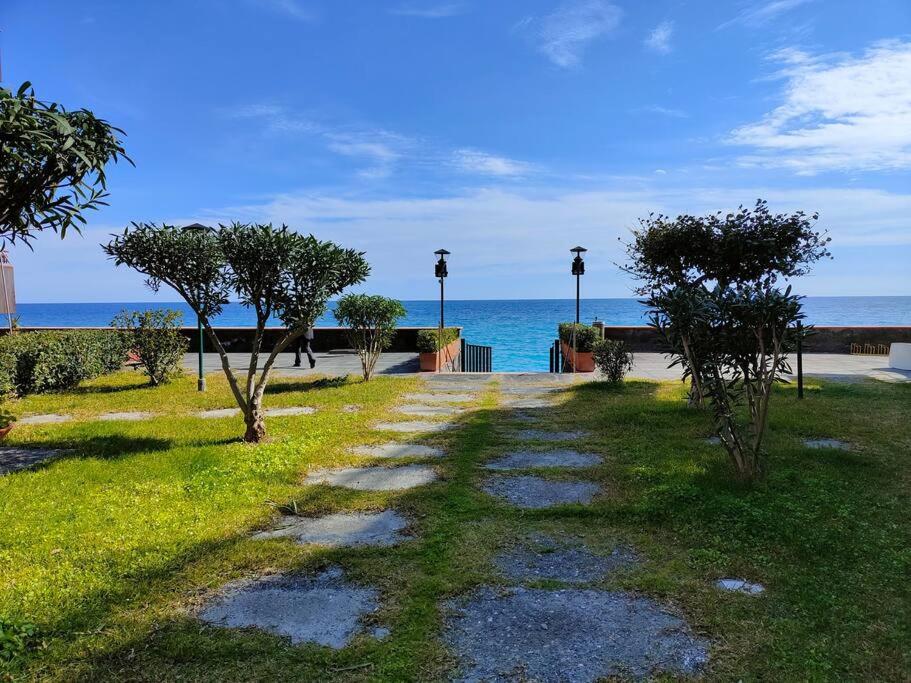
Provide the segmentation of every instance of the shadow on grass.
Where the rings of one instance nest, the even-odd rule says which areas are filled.
[[[347,376],[339,377],[326,377],[317,379],[295,380],[294,381],[285,379],[270,381],[265,390],[265,395],[301,392],[306,392],[330,388],[339,388],[355,382],[349,380]]]

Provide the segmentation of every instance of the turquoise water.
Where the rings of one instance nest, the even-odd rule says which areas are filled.
[[[469,342],[494,346],[494,368],[500,371],[547,370],[549,345],[553,342],[558,322],[574,320],[575,300],[492,300],[446,302],[446,324],[463,326],[463,334]],[[804,302],[808,323],[818,325],[911,325],[911,297],[808,297]],[[144,303],[19,304],[20,324],[24,326],[105,326],[122,308],[135,309],[167,307],[185,311],[185,322],[192,325],[193,317],[188,307],[181,303],[158,302]],[[581,302],[581,320],[589,323],[598,318],[608,325],[640,325],[645,323],[642,306],[635,299],[586,299]],[[439,301],[404,301],[408,314],[401,324],[407,326],[434,326],[438,324]],[[248,310],[238,304],[230,304],[216,324],[231,326],[253,325],[254,319]],[[317,324],[332,326],[337,324],[330,312]]]

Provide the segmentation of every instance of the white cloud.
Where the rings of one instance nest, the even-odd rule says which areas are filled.
[[[309,9],[305,7],[296,0],[253,0],[254,4],[285,15],[296,20],[309,22],[315,20],[315,14]]]
[[[529,173],[532,168],[527,163],[489,154],[475,149],[464,148],[455,151],[452,156],[453,164],[461,171],[483,175],[506,177],[512,177],[525,175]]]
[[[875,44],[858,58],[841,54],[815,57],[797,50],[780,51],[772,57],[784,66],[778,75],[785,80],[782,103],[760,120],[731,131],[729,143],[754,147],[754,152],[741,158],[742,164],[785,167],[802,174],[813,174],[826,171],[890,171],[911,169],[911,42],[889,41]]]
[[[327,194],[290,193],[263,203],[224,209],[219,216],[282,222],[366,251],[373,268],[369,290],[409,298],[432,298],[432,251],[443,245],[452,252],[451,281],[453,298],[552,297],[568,285],[566,271],[567,250],[576,243],[588,246],[590,271],[586,284],[586,296],[630,296],[631,281],[612,265],[624,257],[617,237],[625,239],[637,220],[652,211],[674,215],[684,212],[697,214],[734,209],[740,203],[751,205],[757,197],[768,198],[773,211],[820,211],[819,227],[831,231],[835,261],[818,267],[821,284],[814,291],[813,278],[800,281],[801,292],[819,294],[853,294],[898,293],[911,287],[911,272],[881,288],[878,278],[880,265],[871,261],[839,265],[839,250],[853,247],[891,246],[892,252],[911,254],[911,231],[907,230],[907,216],[911,214],[911,194],[897,194],[874,189],[734,187],[668,184],[669,174],[647,184],[617,182],[607,189],[589,191],[538,187],[469,190],[453,196],[379,199]],[[836,274],[846,277],[840,284]]]
[[[764,0],[759,2],[752,1],[734,18],[721,24],[716,28],[723,29],[735,25],[743,25],[754,28],[766,25],[781,15],[798,7],[816,0]]]
[[[582,54],[592,42],[613,32],[622,20],[622,9],[605,0],[570,0],[565,2],[555,12],[540,18],[528,17],[520,22],[517,28],[531,32],[539,50],[555,64],[563,68],[570,68],[579,64]]]
[[[411,4],[400,5],[389,9],[388,12],[394,15],[430,19],[446,18],[463,14],[466,10],[464,3],[453,3],[431,4],[427,5]]]
[[[649,33],[643,44],[649,49],[660,54],[666,54],[670,52],[672,48],[670,42],[675,29],[672,21],[663,21]]]

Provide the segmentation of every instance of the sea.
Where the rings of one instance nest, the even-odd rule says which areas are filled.
[[[454,300],[445,302],[445,322],[447,326],[462,326],[465,339],[472,343],[492,346],[495,371],[546,371],[548,367],[548,350],[555,339],[557,323],[575,318],[575,299],[548,299],[544,300]],[[911,326],[911,296],[884,297],[808,297],[803,301],[807,324],[823,326]],[[186,304],[177,302],[105,303],[17,303],[20,326],[65,326],[88,327],[108,325],[119,311],[155,308],[171,308],[184,312],[184,324],[194,324],[195,318]],[[606,325],[641,325],[646,323],[644,308],[636,299],[582,299],[580,319],[587,324],[599,319]],[[436,326],[439,321],[439,301],[403,301],[408,315],[399,322],[403,326]],[[243,326],[256,324],[251,311],[238,303],[230,303],[215,322],[218,326]],[[336,326],[331,309],[318,321],[317,326]]]

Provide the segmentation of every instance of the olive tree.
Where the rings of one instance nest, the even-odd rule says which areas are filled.
[[[361,360],[364,380],[368,382],[374,371],[376,363],[384,349],[388,348],[392,341],[398,320],[406,315],[406,310],[400,301],[376,295],[350,294],[341,298],[336,304],[334,315],[340,324],[348,327],[349,341],[358,352]]]
[[[0,236],[1,241],[28,243],[40,231],[51,230],[65,236],[69,228],[79,231],[86,221],[83,213],[107,204],[105,165],[127,158],[119,137],[124,132],[84,109],[68,111],[58,104],[37,100],[30,83],[25,83],[15,92],[0,87]]]
[[[764,465],[763,440],[773,386],[791,372],[786,358],[796,342],[796,323],[803,318],[799,296],[777,286],[778,281],[803,275],[820,259],[830,257],[828,235],[813,228],[818,216],[801,213],[773,215],[761,199],[752,210],[741,208],[735,213],[696,217],[685,215],[673,219],[653,215],[642,221],[627,249],[630,261],[623,267],[640,281],[638,289],[650,311],[650,324],[663,337],[672,357],[671,366],[680,365],[691,384],[692,403],[710,402],[716,430],[740,478],[750,480],[762,475]],[[747,424],[740,422],[738,410],[745,403]]]
[[[266,435],[261,401],[277,356],[301,336],[325,311],[329,300],[350,286],[363,281],[370,271],[363,253],[290,230],[285,226],[235,223],[221,226],[216,230],[187,230],[168,225],[134,223],[120,235],[116,235],[103,249],[119,265],[125,265],[147,276],[147,285],[156,292],[164,284],[175,290],[201,320],[209,340],[218,353],[231,390],[243,413],[246,427],[244,441],[259,442]],[[249,363],[242,376],[236,373],[211,323],[232,297],[255,312],[256,326]],[[271,317],[281,320],[286,329],[268,353],[263,347],[265,327]]]

